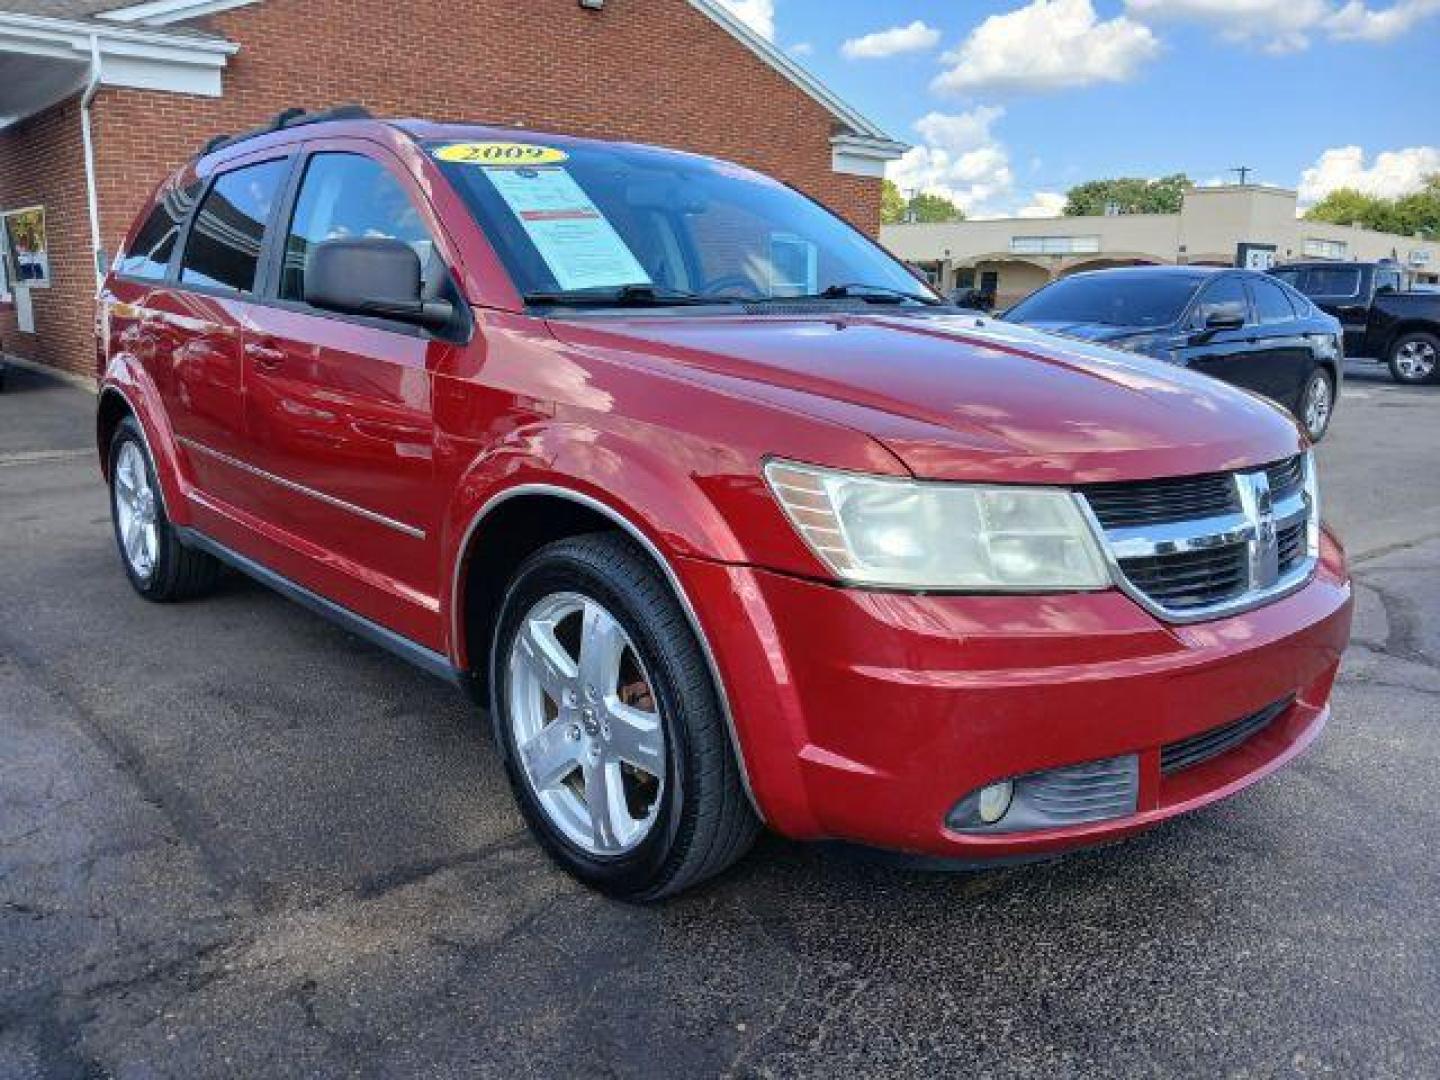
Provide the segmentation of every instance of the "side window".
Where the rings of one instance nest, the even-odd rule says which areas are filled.
[[[423,296],[436,299],[448,281],[444,267],[417,209],[396,177],[377,161],[359,154],[330,152],[311,156],[296,202],[287,238],[279,295],[292,301],[305,299],[305,274],[312,247],[327,240],[370,237],[400,240],[412,246],[421,260]]]
[[[1282,289],[1270,282],[1259,279],[1252,279],[1251,284],[1254,296],[1257,321],[1261,324],[1277,324],[1293,321],[1296,316],[1289,300]]]
[[[1376,274],[1375,288],[1377,293],[1386,292],[1401,292],[1401,282],[1399,273],[1394,271],[1381,271]]]
[[[181,283],[225,288],[244,293],[253,292],[265,229],[289,168],[289,160],[274,160],[233,170],[218,177],[201,205],[190,232],[182,262],[180,278]]]
[[[120,274],[144,279],[159,280],[165,277],[183,224],[193,208],[202,186],[198,182],[185,187],[167,185],[150,214],[125,253],[115,266],[115,271]]]
[[[1242,279],[1230,274],[1209,285],[1202,294],[1197,310],[1196,325],[1202,328],[1211,314],[1221,308],[1237,304],[1247,312],[1247,323],[1249,319],[1248,312],[1249,307],[1248,300]]]

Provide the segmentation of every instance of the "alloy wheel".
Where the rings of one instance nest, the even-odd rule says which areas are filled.
[[[569,592],[551,594],[534,605],[521,622],[508,654],[508,707],[514,745],[532,792],[552,825],[577,846],[593,856],[619,856],[636,848],[652,830],[664,791],[667,756],[665,732],[654,687],[636,647],[615,617],[593,598]]]
[[[117,526],[122,552],[132,572],[142,580],[148,580],[154,571],[159,552],[158,504],[142,451],[134,441],[125,441],[119,449],[114,472],[114,492]]]
[[[1426,340],[1412,340],[1402,344],[1395,354],[1395,367],[1406,381],[1420,381],[1428,379],[1435,373],[1437,362],[1436,348]]]
[[[1328,426],[1333,405],[1333,399],[1329,379],[1320,373],[1312,378],[1307,392],[1303,410],[1303,418],[1308,435],[1313,439],[1319,438],[1325,431]]]

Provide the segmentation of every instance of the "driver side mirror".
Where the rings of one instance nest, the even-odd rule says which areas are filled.
[[[438,331],[450,325],[455,317],[454,305],[444,300],[423,300],[421,262],[415,251],[403,241],[385,238],[323,240],[310,251],[304,279],[305,300],[312,306],[343,313],[389,319]]]
[[[1208,307],[1204,312],[1204,329],[1209,332],[1239,329],[1245,325],[1247,317],[1246,305],[1239,301],[1224,301]]]

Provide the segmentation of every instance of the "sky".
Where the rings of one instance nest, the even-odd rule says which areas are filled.
[[[891,135],[914,148],[888,171],[905,192],[927,191],[948,196],[973,216],[1049,216],[1059,212],[1066,189],[1090,178],[1186,174],[1197,183],[1235,182],[1234,167],[1249,166],[1250,180],[1299,190],[1302,208],[1342,185],[1385,196],[1404,194],[1440,165],[1440,0],[720,0]]]

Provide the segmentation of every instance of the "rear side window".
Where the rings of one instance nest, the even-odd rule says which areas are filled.
[[[1287,296],[1279,286],[1261,279],[1255,279],[1250,282],[1254,296],[1257,320],[1261,324],[1276,324],[1289,322],[1295,319],[1295,313]]]
[[[1314,267],[1297,271],[1295,279],[1283,278],[1308,297],[1345,298],[1358,295],[1360,289],[1361,271],[1357,267]]]
[[[437,298],[447,279],[431,237],[415,205],[397,178],[378,162],[362,155],[350,153],[322,153],[311,156],[296,202],[286,244],[280,291],[282,299],[304,301],[305,274],[313,247],[327,240],[369,238],[395,239],[409,244],[421,260],[423,296]]]
[[[182,263],[180,278],[182,283],[227,289],[242,293],[253,293],[265,230],[288,170],[289,161],[281,159],[236,169],[217,178],[200,207],[189,235]]]
[[[115,269],[118,274],[144,279],[157,280],[165,278],[184,222],[193,208],[202,186],[199,182],[183,187],[168,184],[125,254],[117,263]]]

